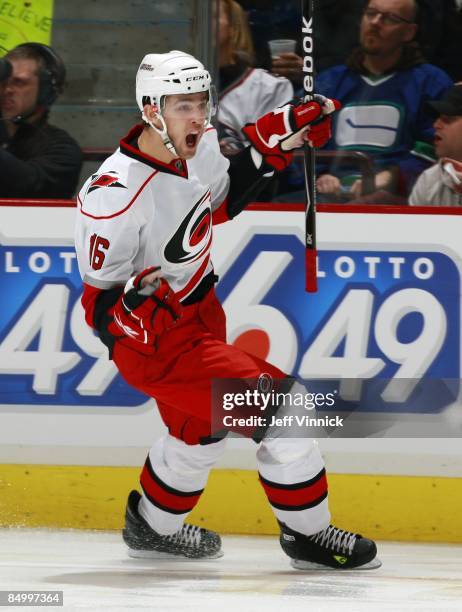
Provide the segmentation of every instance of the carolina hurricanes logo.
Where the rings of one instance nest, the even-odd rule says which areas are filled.
[[[196,260],[202,257],[210,248],[212,236],[212,230],[210,200],[210,192],[209,190],[194,206],[182,222],[172,237],[168,242],[164,250],[164,255],[167,261],[175,264],[188,263]]]
[[[115,171],[111,171],[101,174],[96,174],[92,175],[90,184],[86,193],[90,193],[95,190],[99,188],[108,187],[115,187],[128,188],[119,181],[119,177]]]

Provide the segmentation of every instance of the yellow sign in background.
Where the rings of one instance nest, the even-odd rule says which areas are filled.
[[[38,42],[50,45],[53,11],[53,4],[54,0],[12,0],[8,1],[0,0],[0,57],[19,44],[26,42]]]

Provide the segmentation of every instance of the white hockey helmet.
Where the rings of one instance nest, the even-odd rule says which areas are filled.
[[[181,51],[172,51],[162,54],[149,54],[144,57],[137,72],[136,81],[136,97],[138,105],[142,113],[145,104],[157,104],[160,109],[162,97],[166,95],[185,94],[203,92],[210,92],[211,84],[211,78],[209,73],[199,61],[192,56]]]
[[[204,92],[208,93],[208,111],[205,123],[208,123],[217,110],[216,97],[209,72],[204,68],[203,64],[192,56],[182,51],[173,50],[167,53],[159,54],[149,54],[144,57],[139,67],[136,77],[136,99],[144,121],[160,134],[166,147],[176,156],[175,150],[168,136],[165,121],[162,115],[166,95],[190,94]],[[158,113],[163,129],[156,128],[147,118],[144,113],[144,107],[147,104],[157,105]]]

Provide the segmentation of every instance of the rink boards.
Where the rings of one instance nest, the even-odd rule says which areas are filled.
[[[319,292],[312,296],[303,292],[303,213],[295,207],[269,211],[260,206],[215,229],[214,263],[220,280],[217,290],[227,312],[229,340],[251,348],[287,372],[303,378],[336,372],[339,377],[363,380],[380,375],[392,382],[398,377],[460,379],[460,290],[462,217],[453,209],[429,210],[375,207],[322,209],[318,215]],[[57,206],[0,206],[2,311],[0,317],[1,486],[5,503],[0,509],[1,524],[56,525],[99,528],[119,528],[126,490],[135,483],[147,449],[163,429],[152,402],[125,386],[106,357],[104,348],[84,324],[80,301],[80,283],[72,242],[75,209],[64,202]],[[459,438],[433,438],[440,413],[448,408],[439,398],[416,398],[412,409],[422,412],[423,429],[412,438],[330,439],[320,441],[330,473],[331,504],[337,520],[380,538],[462,541],[461,520],[455,510],[461,502],[462,451]],[[233,440],[195,513],[196,519],[227,532],[271,533],[277,530],[255,477],[252,442]],[[451,407],[455,431],[460,427],[458,400]],[[408,404],[392,408],[406,419]],[[384,410],[379,396],[370,410]],[[442,500],[453,499],[450,510]]]

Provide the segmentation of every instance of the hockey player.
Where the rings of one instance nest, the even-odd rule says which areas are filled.
[[[330,136],[330,113],[336,109],[335,101],[325,99],[286,106],[265,115],[243,129],[251,144],[230,162],[220,154],[216,133],[209,121],[216,108],[210,76],[201,63],[180,51],[145,56],[136,75],[136,97],[144,123],[135,127],[120,143],[120,147],[84,185],[78,197],[76,248],[84,286],[82,301],[87,323],[97,331],[126,382],[155,399],[169,433],[151,447],[140,477],[142,495],[133,490],[129,495],[123,536],[132,557],[169,556],[212,558],[222,556],[219,534],[183,522],[200,498],[211,468],[224,450],[225,441],[210,438],[211,380],[219,378],[257,378],[264,372],[279,380],[286,375],[275,367],[226,343],[225,316],[212,288],[217,279],[210,258],[212,223],[224,222],[236,216],[272,176],[290,163],[293,149],[308,141],[311,146],[322,146]],[[330,525],[324,463],[314,440],[264,438],[257,451],[260,479],[281,528],[281,545],[297,568],[312,563],[341,568],[364,566],[377,556],[374,542]]]

